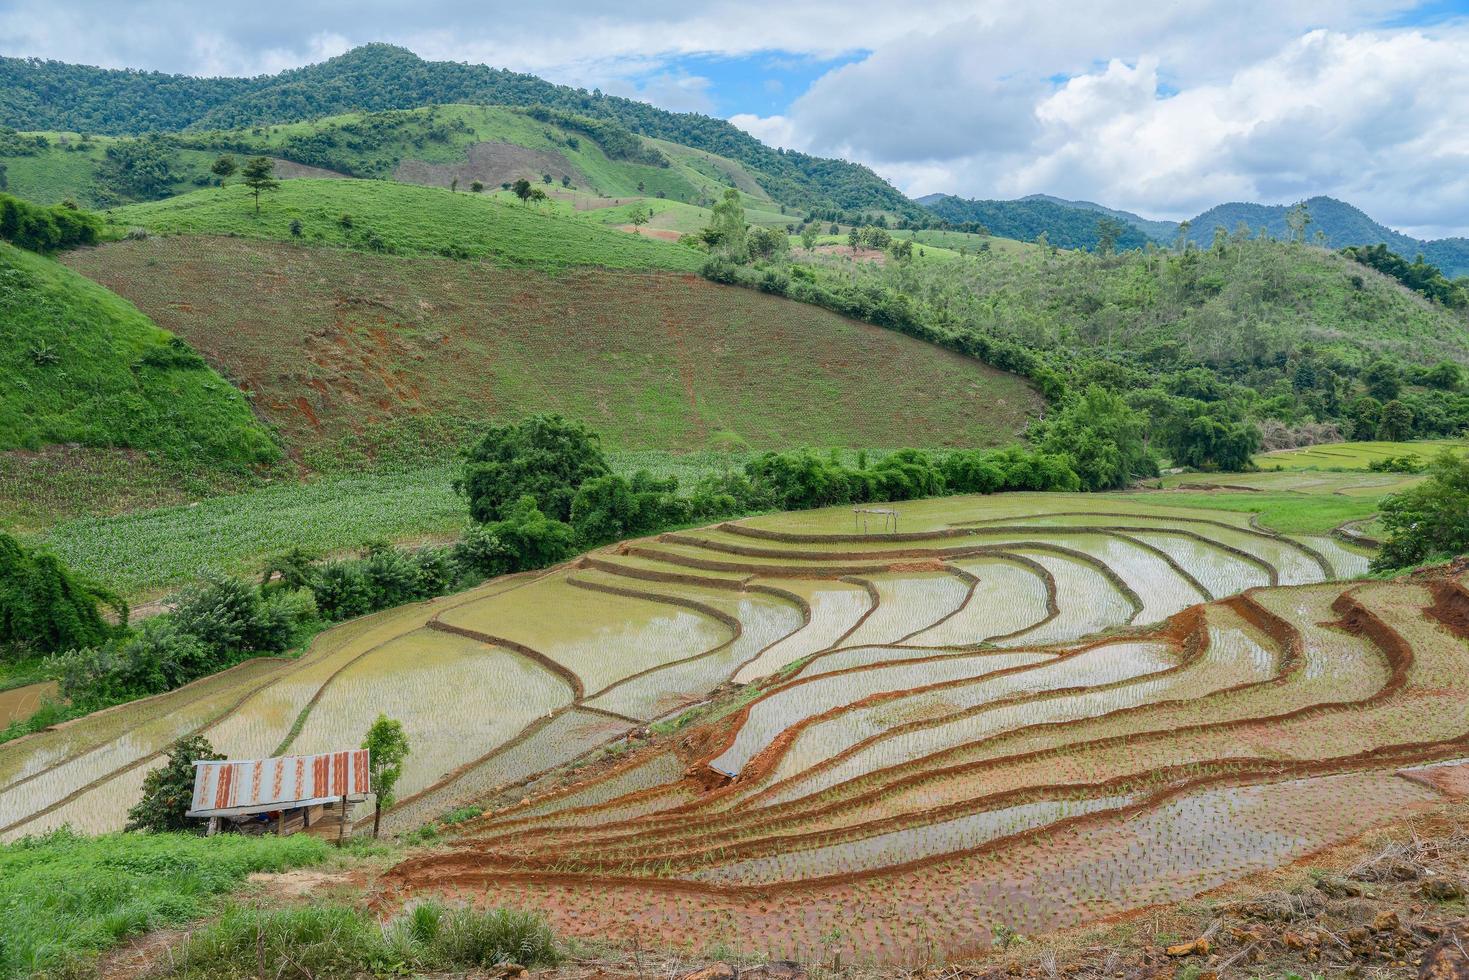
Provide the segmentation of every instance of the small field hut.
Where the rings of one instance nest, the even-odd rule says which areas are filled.
[[[348,810],[371,794],[368,750],[361,749],[303,756],[288,756],[246,761],[195,761],[195,783],[189,817],[209,820],[210,835],[230,824],[242,833],[287,835],[319,826],[325,835],[345,835]]]

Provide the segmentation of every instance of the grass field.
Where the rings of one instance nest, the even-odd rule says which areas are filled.
[[[237,239],[169,238],[113,244],[68,255],[70,266],[128,297],[190,342],[240,386],[254,393],[254,406],[308,462],[363,445],[372,453],[391,440],[373,427],[407,428],[420,461],[436,437],[445,448],[462,445],[465,427],[450,422],[513,418],[535,411],[555,411],[587,421],[615,449],[702,449],[732,433],[754,449],[798,445],[892,448],[917,444],[992,446],[1012,441],[1039,405],[1038,396],[1016,377],[902,335],[754,291],[719,286],[693,277],[583,269],[554,276],[440,259],[382,256]],[[621,242],[635,237],[597,228]]]
[[[155,232],[239,236],[328,245],[409,255],[442,254],[489,260],[501,265],[555,270],[582,265],[629,269],[654,268],[693,271],[702,260],[698,252],[671,243],[628,235],[588,222],[488,196],[386,181],[297,179],[283,181],[278,191],[264,194],[258,217],[250,193],[241,185],[205,189],[163,201],[113,209],[105,214],[117,229],[140,226]],[[300,222],[301,235],[292,235],[292,221]]]
[[[1260,454],[1255,457],[1254,464],[1262,469],[1307,470],[1366,470],[1371,463],[1391,458],[1415,455],[1426,464],[1440,451],[1446,449],[1460,454],[1469,449],[1469,441],[1461,439],[1441,439],[1398,442],[1383,442],[1377,441],[1330,443]]]

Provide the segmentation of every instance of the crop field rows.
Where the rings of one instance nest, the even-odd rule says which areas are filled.
[[[1160,900],[1185,898],[1345,838],[1441,797],[1431,778],[1403,779],[1409,766],[1454,767],[1469,759],[1467,581],[1444,574],[1397,582],[1362,581],[1367,556],[1332,536],[1272,534],[1241,514],[1153,507],[1145,503],[1015,494],[900,504],[900,533],[855,531],[847,509],[781,514],[624,544],[587,562],[603,581],[662,582],[672,595],[696,581],[772,585],[805,601],[805,625],[767,647],[736,679],[766,678],[738,711],[694,725],[680,741],[574,785],[548,790],[468,823],[452,848],[407,860],[388,876],[400,899],[426,892],[542,908],[567,932],[704,949],[709,944],[803,959],[833,953],[899,963],[916,950],[947,955],[982,946],[998,927],[1026,933],[1067,927]]]

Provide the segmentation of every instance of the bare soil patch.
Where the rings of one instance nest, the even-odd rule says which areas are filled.
[[[351,179],[351,175],[323,168],[303,164],[280,158],[273,158],[275,166],[275,176],[282,179],[309,178],[344,179]]]
[[[44,699],[54,696],[58,687],[52,680],[27,686],[4,691],[0,691],[0,727],[4,727],[13,721],[28,717],[38,709]]]
[[[871,262],[881,265],[885,265],[889,257],[887,253],[882,250],[863,247],[853,250],[850,246],[834,244],[816,245],[814,251],[820,254],[836,256],[856,261]]]
[[[549,174],[558,185],[565,176],[580,186],[587,183],[585,175],[558,153],[532,149],[504,142],[482,142],[468,146],[464,163],[438,164],[415,160],[403,160],[394,172],[394,180],[436,187],[447,187],[458,177],[460,189],[467,191],[471,181],[478,180],[485,184],[487,189],[498,189],[501,184],[523,178],[539,184],[544,174]]]
[[[640,229],[636,226],[629,224],[614,226],[622,231],[635,234],[641,234],[647,237],[676,242],[682,237],[680,232],[672,230],[647,227]]]

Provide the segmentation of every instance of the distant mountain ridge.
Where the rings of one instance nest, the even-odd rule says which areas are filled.
[[[1020,199],[1025,201],[1034,200],[1046,201],[1063,206],[1096,212],[1124,222],[1137,228],[1152,239],[1162,242],[1171,241],[1176,234],[1178,223],[1164,220],[1148,219],[1131,212],[1110,208],[1094,202],[1087,201],[1069,200],[1045,194],[1032,194]]]
[[[981,221],[993,234],[1031,240],[1043,230],[1052,244],[1072,248],[1095,248],[1097,216],[1109,216],[1132,227],[1144,240],[1125,235],[1119,242],[1119,248],[1139,247],[1148,240],[1169,246],[1176,241],[1180,223],[1151,219],[1088,201],[1075,201],[1038,193],[1014,200],[968,200],[945,194],[928,194],[915,201],[950,223]],[[1304,201],[1313,220],[1306,233],[1314,241],[1314,233],[1320,228],[1330,249],[1382,243],[1410,260],[1420,253],[1451,278],[1469,274],[1469,238],[1420,240],[1389,228],[1348,203],[1326,196],[1315,196]],[[1253,236],[1263,229],[1270,236],[1283,239],[1290,235],[1286,219],[1290,206],[1235,202],[1214,206],[1189,221],[1188,239],[1203,247],[1212,243],[1216,227],[1233,233],[1242,222]]]
[[[1031,242],[1043,233],[1051,245],[1068,249],[1095,249],[1099,242],[1098,222],[1104,216],[1093,210],[1037,195],[1025,199],[1009,201],[964,199],[953,195],[933,194],[916,199],[918,203],[943,220],[955,225],[979,223],[993,235]],[[1135,226],[1123,220],[1123,230],[1115,245],[1122,250],[1144,247],[1151,239]]]
[[[847,211],[884,211],[921,218],[923,211],[873,170],[857,164],[771,148],[727,121],[693,113],[673,113],[634,100],[552,84],[538,77],[480,65],[425,61],[405,48],[371,43],[319,64],[254,78],[208,78],[90,67],[36,59],[0,58],[0,124],[22,130],[52,130],[115,134],[242,128],[259,124],[295,122],[348,112],[414,108],[443,103],[477,103],[525,107],[541,104],[595,118],[615,120],[641,136],[667,140],[735,159],[747,167],[768,194],[780,202],[799,207],[835,208]]]
[[[1306,230],[1307,236],[1313,240],[1317,229],[1324,233],[1326,246],[1335,249],[1353,245],[1386,244],[1389,249],[1411,260],[1419,253],[1450,277],[1469,274],[1469,238],[1452,238],[1436,240],[1420,240],[1394,230],[1376,221],[1359,209],[1345,202],[1326,196],[1315,196],[1304,201],[1312,220]],[[1189,239],[1203,246],[1211,242],[1217,227],[1233,232],[1242,222],[1253,234],[1263,229],[1273,237],[1286,238],[1290,234],[1286,219],[1290,206],[1232,202],[1211,208],[1190,221]]]

